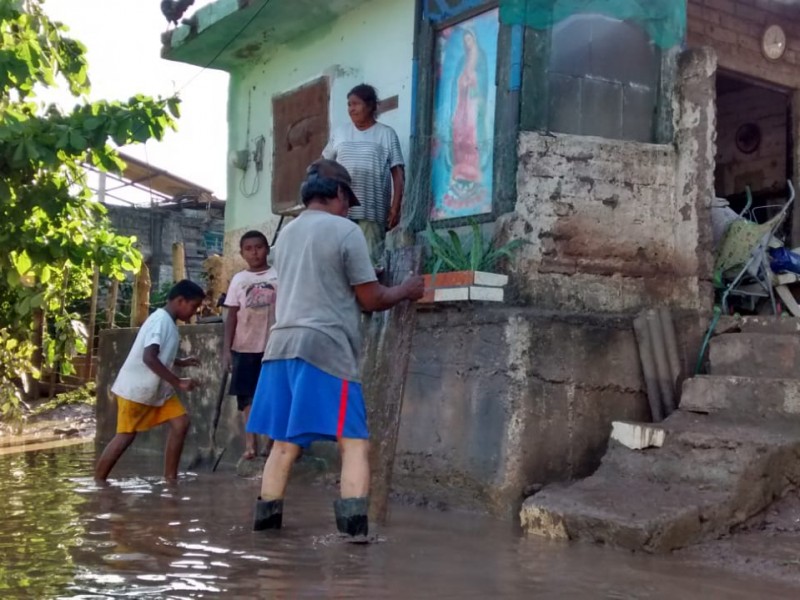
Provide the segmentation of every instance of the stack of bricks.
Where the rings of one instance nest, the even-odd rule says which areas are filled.
[[[688,0],[688,29],[687,42],[690,47],[708,46],[714,48],[717,54],[720,68],[765,80],[793,89],[800,89],[800,13],[796,5],[785,4],[774,0]],[[765,29],[771,24],[780,24],[787,34],[787,49],[782,58],[776,61],[771,61],[764,57],[761,50],[761,41]]]

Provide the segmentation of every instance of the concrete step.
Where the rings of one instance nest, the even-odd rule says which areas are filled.
[[[667,430],[663,448],[634,451],[613,443],[595,474],[570,486],[546,488],[524,502],[521,514],[522,529],[531,534],[554,538],[594,541],[634,550],[665,552],[692,544],[709,537],[723,534],[765,508],[788,487],[800,483],[800,429],[796,424],[763,419],[745,420],[677,411],[661,424]]]
[[[783,317],[769,316],[722,316],[715,327],[715,334],[718,335],[728,333],[763,333],[777,335],[800,335],[800,318],[781,316]]]
[[[748,466],[773,448],[789,443],[797,436],[800,429],[797,425],[780,421],[764,422],[760,419],[732,419],[722,418],[712,419],[685,411],[678,411],[662,424],[665,434],[665,442],[661,448],[650,448],[640,451],[633,451],[611,440],[601,468],[607,474],[612,473],[626,478],[637,477],[661,483],[691,483],[699,485],[708,484],[723,487],[735,485],[737,479]]]
[[[759,333],[733,333],[717,336],[711,340],[709,354],[710,374],[747,377],[788,379],[800,378],[800,336],[778,335]]]
[[[684,381],[680,407],[682,410],[701,413],[720,413],[756,416],[767,418],[800,418],[800,379],[779,379],[732,376],[697,376]]]
[[[725,503],[727,496],[723,491],[710,489],[702,490],[693,485],[680,485],[616,478],[606,478],[598,474],[578,482],[567,488],[547,488],[524,502],[521,512],[521,526],[529,534],[554,539],[586,541],[628,549],[652,552],[666,551],[681,547],[697,536],[697,531],[715,514],[717,507]]]

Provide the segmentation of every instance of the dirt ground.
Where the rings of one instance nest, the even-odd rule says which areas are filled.
[[[60,406],[43,414],[28,418],[21,424],[0,423],[0,450],[11,451],[16,451],[29,446],[72,439],[80,439],[93,440],[95,435],[95,406],[84,404],[69,404]]]
[[[800,585],[800,491],[792,490],[762,513],[754,517],[744,524],[736,528],[732,533],[717,540],[707,542],[676,552],[676,556],[684,558],[694,563],[704,563],[739,573],[745,573],[769,579]]]

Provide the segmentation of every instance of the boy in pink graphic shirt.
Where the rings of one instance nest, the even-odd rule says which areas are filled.
[[[277,279],[274,269],[270,269],[267,264],[269,245],[264,234],[258,231],[247,231],[240,240],[240,253],[248,265],[248,269],[238,273],[232,278],[224,303],[228,310],[224,331],[223,365],[231,374],[229,394],[236,396],[238,408],[243,414],[244,422],[247,422],[260,372],[263,355],[270,329],[275,321],[275,302],[277,286]],[[245,459],[252,459],[258,452],[257,435],[245,432]]]

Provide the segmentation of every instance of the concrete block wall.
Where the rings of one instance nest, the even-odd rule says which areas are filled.
[[[714,98],[715,59],[712,51],[694,49],[679,56],[672,110],[674,116],[675,144],[662,145],[562,134],[520,132],[518,148],[517,200],[514,212],[499,219],[498,237],[528,241],[510,265],[518,302],[548,309],[592,313],[629,313],[657,305],[693,310],[709,310],[713,296],[710,284],[711,267],[710,202],[714,194],[713,178],[716,128]]]
[[[210,255],[203,236],[205,232],[213,232],[222,235],[224,230],[224,216],[221,211],[189,210],[168,210],[146,207],[130,207],[109,205],[107,210],[112,223],[120,234],[137,236],[136,246],[142,253],[149,266],[154,287],[172,281],[172,244],[176,242],[184,243],[187,273],[188,277],[197,282],[203,282],[203,273],[202,262]]]
[[[510,517],[521,502],[523,489],[531,484],[566,480],[587,475],[600,463],[613,419],[649,419],[649,411],[643,391],[632,330],[627,319],[594,319],[570,317],[529,309],[479,307],[458,310],[452,307],[436,312],[420,313],[412,349],[395,466],[395,487],[401,492],[438,504],[484,509],[503,517]]]
[[[395,466],[394,489],[398,494],[431,504],[482,510],[510,520],[518,511],[525,486],[587,476],[596,468],[605,449],[612,419],[648,420],[649,412],[641,379],[633,332],[628,317],[591,317],[518,308],[478,305],[462,309],[452,306],[432,312],[420,312],[411,355]],[[200,382],[198,390],[180,395],[193,421],[184,453],[184,467],[200,448],[208,447],[211,422],[222,374],[219,359],[222,324],[181,326],[181,355],[198,355],[203,366],[185,371]],[[99,348],[97,415],[97,444],[103,445],[114,436],[117,405],[109,391],[135,337],[136,329],[103,330]],[[243,450],[240,419],[233,396],[225,398],[216,443],[226,449],[223,468],[231,468]],[[683,365],[688,371],[705,324],[694,315],[681,316],[677,323]],[[137,436],[134,452],[162,453],[166,434],[161,428]],[[329,453],[329,447],[311,451]]]
[[[196,390],[179,395],[191,418],[191,426],[183,456],[183,467],[187,464],[200,448],[208,447],[213,415],[221,383],[222,369],[220,362],[223,324],[184,325],[179,327],[181,338],[179,356],[197,356],[201,362],[201,367],[182,369],[182,374],[198,379],[199,384]],[[110,389],[126,357],[139,329],[126,329],[102,330],[98,352],[97,397],[97,426],[96,443],[100,448],[114,436],[116,425],[116,401],[111,394]],[[244,450],[240,413],[236,410],[236,398],[228,396],[225,400],[216,437],[217,447],[226,448],[224,459],[235,462]],[[138,435],[133,447],[134,452],[162,453],[167,434],[164,427],[160,427]]]
[[[715,49],[720,67],[760,79],[766,79],[793,89],[800,88],[800,17],[796,5],[776,0],[688,0],[687,11],[687,44],[691,47],[709,46]],[[766,59],[761,52],[761,39],[766,26],[774,23],[780,24],[786,30],[788,47],[781,61],[772,62]]]
[[[617,312],[634,310],[655,300],[691,309],[698,304],[697,264],[695,250],[697,245],[695,211],[685,198],[677,198],[675,182],[677,164],[674,147],[560,134],[556,137],[523,132],[519,144],[518,199],[511,235],[529,240],[515,261],[515,277],[521,296],[535,306],[592,312]]]

